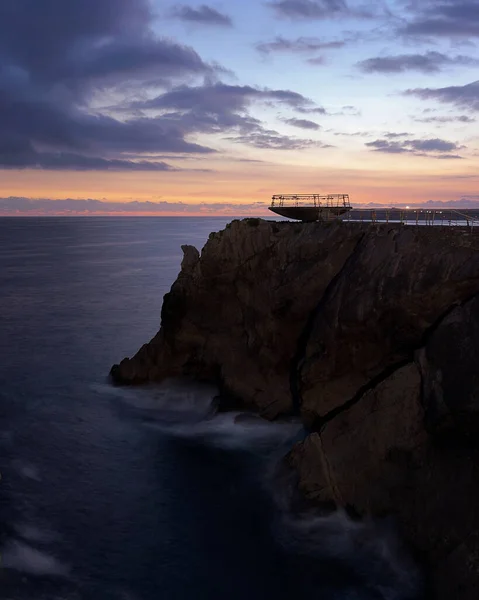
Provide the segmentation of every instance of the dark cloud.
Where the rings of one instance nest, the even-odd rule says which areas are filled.
[[[479,111],[479,80],[462,86],[451,86],[440,88],[419,88],[406,90],[405,94],[415,96],[424,100],[435,100],[442,103],[451,104],[456,106],[474,111]]]
[[[205,133],[230,133],[227,139],[261,148],[280,149],[290,148],[296,149],[310,145],[310,141],[284,137],[275,131],[265,129],[261,122],[249,115],[248,110],[253,104],[260,103],[286,107],[299,112],[306,110],[323,112],[310,99],[290,90],[275,90],[248,86],[228,85],[221,82],[194,87],[180,86],[150,100],[134,103],[133,108],[145,111],[154,111],[162,116],[156,117],[180,129]]]
[[[298,150],[313,147],[319,147],[326,148],[331,146],[322,144],[317,141],[309,139],[301,139],[279,134],[277,131],[269,130],[259,132],[255,131],[229,139],[238,142],[258,148],[262,149],[281,150]]]
[[[299,106],[295,107],[296,112],[303,114],[317,114],[326,115],[327,113],[326,109],[322,107],[315,107],[311,108]]]
[[[257,50],[266,54],[283,52],[298,53],[309,53],[321,50],[336,49],[343,47],[346,43],[345,41],[325,41],[319,38],[311,37],[301,37],[294,39],[289,39],[279,36],[277,36],[273,41],[260,43],[256,46]]]
[[[417,151],[432,152],[430,151],[445,152],[449,152],[453,150],[457,150],[458,146],[454,143],[444,140],[436,138],[437,139],[417,140],[408,140],[404,142],[405,145],[409,145],[413,150]]]
[[[410,134],[406,132],[397,133],[393,132],[389,132],[385,134],[384,133],[384,137],[390,139],[395,139],[397,138],[409,136]]]
[[[413,118],[417,122],[426,123],[430,124],[431,123],[436,123],[440,124],[449,123],[472,123],[477,120],[473,118],[465,115],[461,115],[459,116],[441,116],[422,118]]]
[[[0,3],[0,167],[32,167],[50,169],[141,169],[164,170],[172,168],[164,163],[142,160],[141,153],[205,153],[211,150],[187,140],[188,131],[172,122],[135,116],[126,119],[115,117],[111,111],[99,111],[92,108],[92,101],[108,93],[113,95],[129,86],[130,90],[174,83],[181,79],[215,74],[215,69],[202,61],[199,55],[190,48],[155,36],[151,28],[153,17],[148,0],[85,0],[68,4],[62,0],[16,0]],[[126,152],[138,153],[138,160],[124,160],[121,155]]]
[[[394,56],[380,57],[371,58],[357,63],[357,66],[363,71],[367,73],[399,73],[414,70],[426,73],[432,73],[437,72],[446,67],[451,66],[475,66],[479,65],[479,60],[468,56],[449,56],[439,52],[431,51],[424,54],[406,54]]]
[[[302,129],[315,130],[319,130],[321,129],[320,125],[311,120],[303,119],[292,118],[288,119],[285,119],[284,122],[292,126],[297,127]]]
[[[206,5],[202,5],[197,8],[183,5],[178,6],[172,11],[174,16],[182,20],[206,25],[210,25],[224,27],[232,27],[233,24],[231,18],[227,15],[220,12],[213,8]]]
[[[410,36],[441,37],[466,38],[479,36],[479,3],[475,0],[414,0],[409,2],[410,16],[405,25],[400,28],[400,33]]]
[[[239,204],[233,203],[210,203],[206,202],[196,203],[173,202],[163,201],[157,202],[143,201],[119,202],[109,202],[93,199],[65,199],[61,200],[39,199],[34,199],[22,197],[11,197],[7,198],[0,198],[0,215],[30,214],[53,215],[57,214],[70,215],[120,214],[139,213],[161,214],[176,213],[183,213],[187,215],[193,213],[201,213],[212,216],[219,213],[227,213],[234,216],[245,214],[249,215],[253,212],[266,214],[268,204],[261,202],[243,203]]]
[[[397,154],[407,153],[419,156],[428,156],[433,158],[448,159],[463,158],[456,154],[450,153],[464,147],[451,142],[437,138],[421,140],[422,139],[408,139],[399,141],[398,138],[403,134],[389,134],[389,138],[395,139],[395,141],[390,141],[390,139],[378,139],[371,142],[367,142],[365,145],[375,151],[384,153]]]
[[[346,0],[278,0],[268,3],[272,7],[278,16],[295,20],[317,20],[334,18],[338,17],[361,18],[371,18],[376,15],[382,8],[382,3],[378,2],[371,2],[365,5],[359,4],[354,0],[348,3]]]
[[[70,153],[36,152],[32,149],[31,151],[0,154],[0,163],[4,168],[17,169],[32,168],[58,170],[74,170],[78,171],[87,170],[91,171],[100,170],[125,171],[175,171],[172,167],[166,163],[161,161],[157,161],[110,159],[105,159],[97,157]]]
[[[269,102],[284,105],[297,110],[305,109],[312,110],[317,110],[313,101],[296,92],[289,90],[278,90],[248,86],[229,85],[222,83],[214,83],[194,87],[190,86],[180,86],[149,100],[134,103],[132,108],[141,109],[173,109],[181,111],[192,111],[196,114],[203,115],[227,115],[233,113],[243,113],[252,102]]]

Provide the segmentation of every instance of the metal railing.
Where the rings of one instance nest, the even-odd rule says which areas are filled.
[[[279,195],[273,195],[272,200],[271,207],[296,206],[327,207],[349,207],[351,206],[348,194],[329,194],[325,195],[315,194],[283,194]]]
[[[471,230],[479,227],[479,209],[463,209],[459,210],[451,209],[409,209],[391,208],[357,209],[353,208],[341,217],[347,221],[353,222],[390,223],[398,223],[406,225],[431,226],[448,226],[465,227]]]

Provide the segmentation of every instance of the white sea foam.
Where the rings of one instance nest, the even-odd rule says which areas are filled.
[[[15,540],[10,540],[5,546],[2,553],[2,564],[3,568],[18,571],[35,575],[47,575],[68,576],[68,568],[57,560],[57,559],[26,544]]]
[[[297,518],[284,514],[277,525],[275,532],[277,539],[287,552],[298,555],[311,556],[320,559],[335,559],[358,574],[368,587],[385,600],[402,600],[419,597],[422,583],[420,573],[405,549],[390,522],[366,520],[359,521],[350,519],[343,511],[337,511],[329,516]]]
[[[284,423],[272,423],[260,418],[249,418],[238,412],[229,412],[227,413],[218,413],[211,417],[192,423],[186,423],[164,424],[160,422],[152,423],[146,423],[146,426],[156,428],[169,435],[181,438],[200,441],[203,443],[226,449],[236,450],[247,449],[256,450],[282,446],[295,437],[302,429],[302,424],[298,422]]]
[[[122,404],[134,410],[142,418],[144,427],[156,429],[167,435],[192,440],[227,449],[257,449],[282,445],[294,438],[303,427],[299,420],[280,423],[272,423],[252,414],[237,412],[222,412],[218,414],[215,399],[219,391],[214,386],[181,380],[169,380],[159,385],[134,388],[118,388],[111,386],[105,386],[104,393],[116,395]]]
[[[148,410],[165,413],[171,415],[178,415],[179,418],[186,417],[191,414],[200,417],[211,412],[213,401],[219,392],[214,386],[179,380],[166,380],[160,384],[137,387],[119,387],[108,385],[98,385],[94,387],[97,392],[117,397],[123,403],[133,408],[141,410]]]

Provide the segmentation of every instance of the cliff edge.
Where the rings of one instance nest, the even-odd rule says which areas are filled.
[[[354,507],[359,514],[396,514],[406,537],[429,564],[436,599],[470,600],[479,597],[479,496],[478,458],[479,370],[479,236],[457,228],[359,224],[340,222],[302,224],[249,219],[232,222],[225,230],[211,235],[202,252],[186,245],[180,275],[164,299],[160,332],[133,357],[113,366],[111,374],[116,383],[133,384],[184,375],[219,383],[222,395],[258,408],[263,416],[272,419],[281,414],[300,413],[311,434],[291,450],[284,463],[296,474],[298,488],[316,505]]]

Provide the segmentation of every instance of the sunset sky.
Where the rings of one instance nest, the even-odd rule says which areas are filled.
[[[262,214],[273,193],[350,193],[353,205],[443,202],[479,203],[479,0],[293,0],[191,1],[181,4],[167,0],[2,0],[0,10],[0,214]]]

